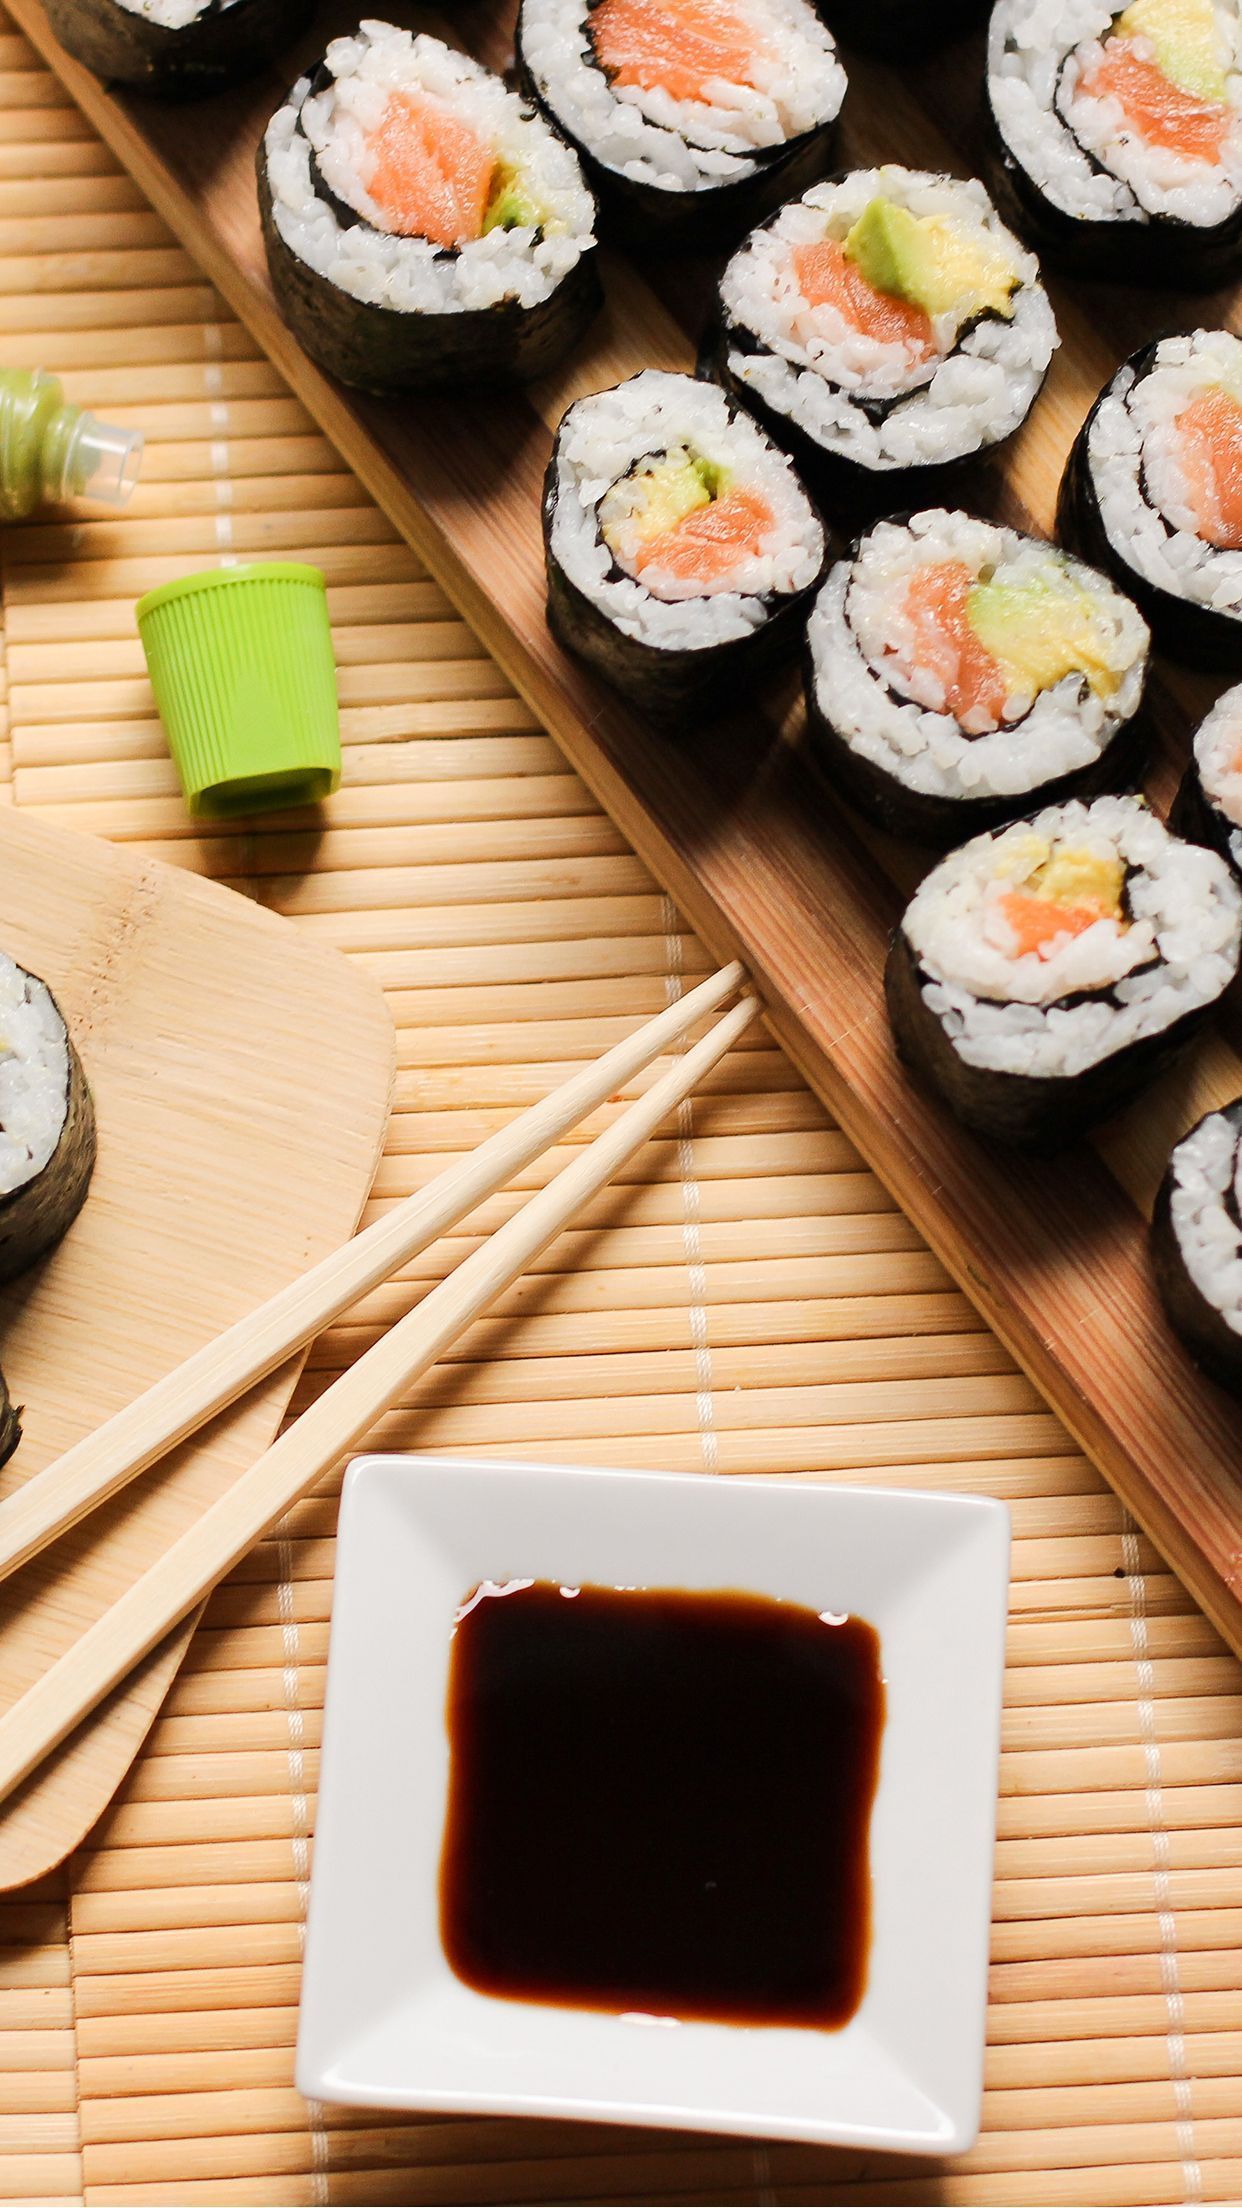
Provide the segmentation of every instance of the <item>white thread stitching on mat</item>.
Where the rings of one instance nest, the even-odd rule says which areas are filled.
[[[304,1950],[310,1867],[310,1815],[305,1783],[305,1730],[300,1691],[300,1634],[296,1612],[293,1567],[294,1559],[287,1518],[281,1520],[277,1529],[278,1574],[277,1604],[282,1636],[282,1681],[288,1733],[287,1757],[291,1794],[291,1847],[299,1906],[297,1933],[300,1952]],[[329,2150],[322,2103],[307,2100],[307,2127],[312,2159],[312,2201],[320,2208],[329,2201]]]
[[[1166,2045],[1176,2113],[1175,2126],[1185,2204],[1201,2202],[1203,2196],[1202,2170],[1197,2159],[1191,2087],[1184,2038],[1184,2002],[1181,1984],[1176,1918],[1171,1896],[1169,1835],[1164,1817],[1162,1763],[1154,1706],[1154,1674],[1150,1654],[1145,1585],[1138,1528],[1128,1512],[1123,1512],[1122,1555],[1127,1584],[1130,1634],[1139,1691],[1138,1722],[1146,1776],[1145,1799],[1153,1862],[1153,1879],[1160,1944],[1160,1976],[1166,2011]]]
[[[702,1251],[701,1218],[701,1193],[695,1169],[693,1099],[687,1096],[677,1109],[677,1158],[682,1196],[682,1233],[689,1287],[689,1322],[695,1367],[698,1432],[704,1468],[711,1473],[719,1472],[719,1447],[713,1403],[713,1370],[707,1311],[707,1278]],[[661,909],[667,965],[665,981],[666,1002],[672,1005],[683,996],[683,961],[680,917],[670,897],[663,895]],[[680,1052],[687,1048],[684,1036],[677,1047]]]
[[[231,428],[230,408],[223,394],[223,328],[218,322],[204,327],[205,348],[208,356],[204,371],[204,382],[210,405],[210,422],[214,434],[210,448],[213,485],[216,499],[215,532],[221,566],[237,566],[232,511],[234,491],[230,475],[229,435]]]

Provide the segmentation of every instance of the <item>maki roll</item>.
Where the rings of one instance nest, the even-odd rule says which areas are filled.
[[[333,40],[322,63],[300,80],[267,128],[258,156],[260,206],[271,278],[281,312],[310,355],[343,381],[378,391],[542,374],[579,338],[601,302],[594,250],[594,203],[574,154],[500,78],[435,38],[367,19],[355,35]]]
[[[1242,686],[1224,693],[1196,731],[1191,758],[1172,809],[1170,824],[1178,834],[1217,851],[1242,881]]]
[[[988,0],[946,0],[934,5],[931,0],[823,0],[823,11],[838,38],[896,64],[918,58],[968,32],[987,12]]]
[[[809,481],[829,494],[876,509],[924,501],[943,464],[968,460],[1008,436],[1026,419],[1057,343],[1055,321],[1034,260],[1000,222],[981,184],[886,165],[818,183],[753,232],[729,262],[720,285],[719,317],[707,361],[712,371],[790,451]]]
[[[550,625],[557,638],[657,718],[731,702],[739,686],[794,641],[826,559],[824,527],[787,459],[717,387],[680,375],[646,369],[618,387],[577,401],[562,418],[549,465],[543,511]]]
[[[1242,341],[1225,331],[1200,331],[1163,339],[1130,357],[1097,400],[1072,448],[1061,486],[1058,520],[1061,533],[1083,556],[1108,569],[1137,600],[1152,627],[1157,644],[1193,664],[1242,670]]]
[[[518,67],[523,86],[579,153],[614,234],[642,247],[692,248],[733,243],[745,229],[824,170],[847,82],[831,35],[808,0],[522,0],[517,30]]]
[[[1101,0],[997,0],[989,30],[986,107],[995,163],[992,180],[1004,212],[1039,249],[1071,271],[1149,284],[1211,288],[1242,269],[1242,36],[1238,0],[1136,0],[1120,9]]]
[[[103,79],[167,98],[203,96],[258,70],[305,30],[313,8],[303,0],[45,0],[50,25],[63,47]]]
[[[0,1468],[4,1465],[17,1447],[21,1438],[21,1412],[13,1406],[2,1374],[0,1374]]]
[[[64,1235],[85,1200],[95,1160],[96,1142],[93,1103],[80,1060],[53,995],[44,982],[0,952],[0,1283],[20,1274]]]
[[[1152,1251],[1157,1282],[1169,1321],[1201,1369],[1236,1394],[1242,1394],[1242,1097],[1208,1113],[1175,1145],[1157,1198],[1152,1224]]]
[[[970,1128],[1015,1145],[1047,1151],[1120,1106],[1179,1056],[1234,978],[1242,948],[1242,892],[1219,856],[1174,837],[1137,797],[1104,796],[1087,805],[1076,800],[972,841],[942,859],[916,890],[894,939],[885,976],[890,1019],[900,1054]]]
[[[1099,573],[1035,538],[962,513],[934,510],[876,524],[830,572],[808,624],[807,687],[809,725],[825,767],[843,794],[887,830],[931,843],[951,844],[1044,803],[1125,786],[1137,773],[1149,633],[1136,608]]]

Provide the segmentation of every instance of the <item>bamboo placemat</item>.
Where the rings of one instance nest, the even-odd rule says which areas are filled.
[[[1242,1704],[1237,1666],[786,1063],[762,1037],[735,1055],[659,1144],[375,1437],[388,1444],[962,1486],[1008,1498],[1016,1532],[984,2139],[952,2167],[572,2126],[377,2120],[300,2103],[290,2072],[332,1573],[334,1492],[306,1501],[218,1594],[133,1780],[60,1886],[0,1903],[0,2198],[130,2202],[461,2202],[567,2200],[1152,2204],[1242,2197]],[[0,14],[0,357],[63,371],[77,397],[149,431],[148,465],[128,514],[10,530],[4,543],[0,795],[231,881],[363,960],[390,991],[400,1033],[399,1097],[377,1202],[412,1187],[704,969],[702,951],[445,602]],[[311,556],[328,572],[341,676],[347,779],[326,818],[199,835],[185,819],[146,687],[130,609],[140,588],[217,558]],[[317,1345],[303,1399],[514,1205],[506,1195]]]

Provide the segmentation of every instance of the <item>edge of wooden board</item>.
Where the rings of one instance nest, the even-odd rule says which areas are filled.
[[[178,957],[186,961],[188,982],[205,943],[217,940],[265,986],[295,970],[288,1001],[311,1032],[314,1009],[328,991],[350,1048],[342,1054],[324,1119],[336,1146],[326,1161],[314,1114],[300,1106],[290,1128],[301,1173],[321,1161],[314,1207],[305,1207],[292,1175],[278,1209],[280,1260],[265,1255],[259,1274],[275,1287],[351,1233],[367,1199],[387,1127],[395,1053],[391,1019],[377,985],[335,951],[298,935],[294,924],[217,883],[6,806],[0,816],[9,901],[26,916],[32,943],[53,933],[47,914],[64,902],[60,883],[70,880],[72,924],[64,948],[74,967],[66,1011],[96,1077],[97,1101],[126,1095],[131,1113],[138,1076],[129,1066],[104,1084],[104,1065],[115,1060],[111,1039],[128,1004],[149,1007]],[[40,1668],[99,1607],[101,1587],[81,1584],[76,1564],[102,1539],[107,1574],[133,1573],[158,1552],[167,1525],[192,1522],[193,1495],[205,1501],[236,1476],[275,1436],[305,1358],[292,1358],[138,1483],[23,1569],[6,1587],[6,1699]],[[86,1281],[107,1282],[119,1253],[142,1270],[133,1230],[147,1178],[138,1183],[109,1169],[110,1201],[94,1190],[79,1233],[3,1298],[6,1354],[13,1348],[39,1418],[34,1460],[16,1456],[4,1484],[21,1483],[111,1406],[156,1376],[161,1359],[148,1348],[85,1384],[73,1376],[36,1388],[33,1362],[46,1329],[61,1346],[80,1335]],[[146,1737],[185,1654],[202,1606],[197,1605],[0,1809],[0,1890],[26,1884],[60,1863],[104,1813]],[[251,1256],[242,1253],[217,1272],[210,1288],[194,1274],[171,1334],[188,1349],[196,1346],[197,1300],[211,1311],[246,1303]],[[151,1178],[142,1218],[175,1264],[187,1227]],[[198,1249],[211,1248],[214,1222],[200,1211],[188,1237]],[[203,1036],[189,1023],[176,1029],[176,1051],[194,1034],[205,1057]],[[252,1064],[257,1014],[240,1026]],[[118,1221],[130,1229],[129,1241],[110,1245]],[[66,979],[40,958],[39,967],[62,989]],[[142,1311],[142,1303],[118,1294],[116,1308]]]
[[[879,967],[899,899],[843,816],[825,830],[823,789],[780,739],[737,736],[735,752],[700,765],[694,745],[662,746],[546,637],[524,539],[505,540],[498,509],[493,561],[506,557],[506,619],[473,570],[468,550],[492,524],[454,475],[454,440],[468,425],[445,401],[447,433],[422,455],[423,479],[416,493],[405,468],[413,435],[398,409],[343,390],[314,366],[279,318],[261,267],[246,267],[246,243],[258,224],[238,200],[217,223],[158,151],[159,118],[139,101],[118,100],[57,46],[39,0],[8,0],[12,14],[382,507],[465,614],[587,785],[718,957],[743,956],[761,987],[771,1029],[876,1172],[1234,1648],[1242,1653],[1242,1491],[1237,1484],[1237,1412],[1198,1374],[1167,1329],[1148,1273],[1140,1211],[1097,1154],[1081,1145],[1054,1165],[1000,1153],[964,1135],[941,1106],[913,1088],[895,1061],[883,1013]],[[526,399],[500,394],[484,443],[507,495],[527,497],[531,531],[546,439],[532,434]],[[813,967],[817,943],[831,942],[832,963]],[[748,861],[758,845],[765,856],[762,876]],[[658,338],[672,325],[654,316]]]

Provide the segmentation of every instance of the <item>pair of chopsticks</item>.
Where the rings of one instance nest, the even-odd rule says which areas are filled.
[[[362,1356],[128,1588],[0,1719],[0,1802],[21,1782],[286,1512],[525,1270],[724,1056],[759,1010],[748,993],[613,1123]],[[0,1579],[6,1577],[306,1345],[332,1321],[546,1151],[683,1035],[697,1020],[737,996],[745,975],[736,962],[719,971],[286,1288],[199,1351],[0,1504]]]

